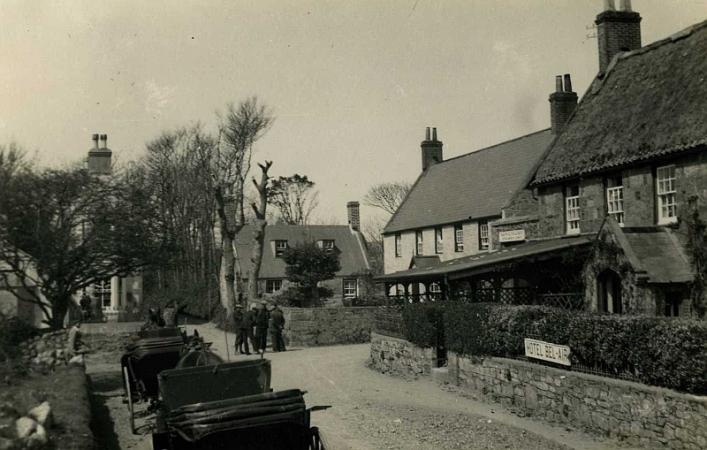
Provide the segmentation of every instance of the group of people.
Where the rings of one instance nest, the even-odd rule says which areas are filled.
[[[282,310],[276,305],[270,308],[268,302],[263,301],[258,304],[252,303],[250,310],[245,311],[241,304],[236,305],[233,317],[237,334],[236,343],[237,350],[242,354],[250,354],[249,340],[255,353],[264,353],[267,346],[267,336],[269,330],[271,338],[272,351],[277,352],[286,351],[283,335],[285,320]]]

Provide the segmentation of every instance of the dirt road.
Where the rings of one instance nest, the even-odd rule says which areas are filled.
[[[498,407],[490,406],[441,389],[428,379],[409,381],[380,374],[366,367],[368,344],[359,345],[293,349],[283,353],[267,353],[273,367],[272,386],[275,390],[297,388],[308,391],[305,397],[308,405],[332,405],[331,409],[313,413],[312,422],[323,430],[328,441],[335,450],[359,449],[364,450],[393,449],[560,449],[564,448],[591,449],[613,448],[607,442],[598,442],[586,435],[507,414]],[[96,355],[87,359],[87,369],[94,384],[94,412],[97,416],[94,428],[104,449],[151,449],[148,429],[143,429],[144,435],[133,436],[129,430],[127,407],[122,403],[120,377],[117,360]],[[217,353],[226,358],[226,339],[229,343],[228,355],[234,361],[233,334],[225,335],[211,324],[195,326]]]

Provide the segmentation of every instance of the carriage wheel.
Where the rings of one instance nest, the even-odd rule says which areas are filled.
[[[133,400],[128,372],[128,368],[124,366],[123,371],[124,381],[125,383],[128,402],[128,406],[130,417],[130,422],[131,432],[135,435],[134,411]]]

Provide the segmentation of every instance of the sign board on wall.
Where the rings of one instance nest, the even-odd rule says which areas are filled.
[[[559,345],[533,339],[525,338],[525,355],[530,358],[534,358],[568,366],[571,365],[569,358],[570,352],[570,347],[563,345]]]
[[[503,243],[510,242],[525,241],[526,237],[525,229],[516,229],[518,230],[499,231],[499,242]]]

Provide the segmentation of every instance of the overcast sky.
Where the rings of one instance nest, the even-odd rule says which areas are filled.
[[[307,174],[321,191],[318,217],[346,222],[345,201],[361,199],[371,184],[402,179],[414,182],[421,169],[419,145],[426,126],[437,126],[446,159],[550,126],[548,96],[554,88],[554,75],[571,73],[575,90],[582,94],[598,70],[596,43],[591,27],[602,6],[602,0],[481,0],[215,1],[50,1],[0,0],[0,142],[16,141],[39,154],[42,165],[60,165],[85,157],[93,133],[108,133],[108,144],[122,161],[140,158],[146,142],[164,130],[199,121],[213,130],[216,112],[226,104],[254,94],[273,109],[277,122],[256,147],[256,160],[273,159],[273,175]],[[633,0],[633,8],[642,14],[642,38],[645,45],[707,18],[707,0]],[[363,221],[374,212],[363,207]]]

